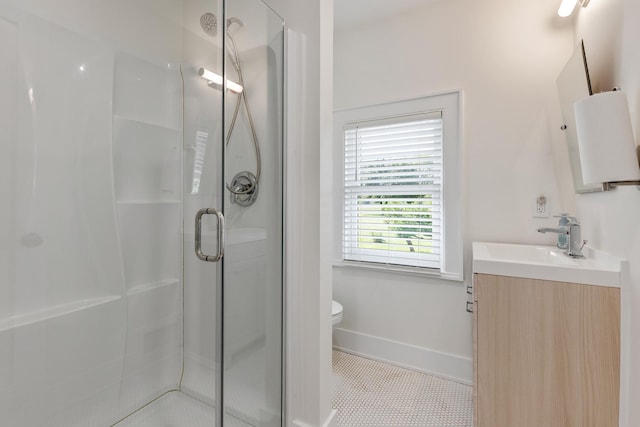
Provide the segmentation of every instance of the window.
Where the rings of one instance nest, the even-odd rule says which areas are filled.
[[[342,224],[341,249],[342,261],[388,268],[399,268],[433,272],[443,276],[458,279],[462,278],[462,253],[459,204],[459,130],[458,93],[454,93],[407,101],[336,112],[336,129],[339,133],[343,163],[341,216]]]
[[[442,119],[439,113],[420,114],[392,119],[356,123],[347,125],[344,134],[344,189],[343,254],[345,260],[377,262],[422,267],[439,268],[441,226],[441,181]]]

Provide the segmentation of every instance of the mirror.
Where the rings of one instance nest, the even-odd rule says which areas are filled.
[[[579,149],[575,124],[575,120],[574,103],[579,100],[588,96],[592,95],[592,91],[588,71],[583,41],[581,41],[562,71],[556,81],[562,113],[564,121],[562,128],[566,138],[575,192],[580,193],[603,191],[603,184],[593,184],[585,185],[583,181]]]

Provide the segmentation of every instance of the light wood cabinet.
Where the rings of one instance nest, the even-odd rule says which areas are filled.
[[[474,274],[474,401],[476,427],[617,427],[619,410],[620,334],[620,288],[480,274]]]

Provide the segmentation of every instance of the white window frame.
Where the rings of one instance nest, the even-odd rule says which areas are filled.
[[[334,186],[335,202],[334,217],[335,231],[333,248],[336,260],[333,265],[366,268],[432,275],[445,279],[463,281],[462,202],[461,199],[462,185],[461,173],[462,169],[461,144],[461,92],[453,91],[419,98],[335,111],[334,116],[334,164],[339,166],[334,168]],[[353,127],[353,123],[390,119],[399,117],[438,112],[442,113],[443,126],[442,159],[443,164],[441,197],[442,207],[442,234],[440,264],[439,268],[418,267],[361,261],[343,261],[342,248],[344,221],[344,137],[346,128]]]

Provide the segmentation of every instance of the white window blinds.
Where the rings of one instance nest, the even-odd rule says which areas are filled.
[[[442,149],[443,133],[442,112],[436,112],[347,124],[344,129],[344,179],[343,260],[360,261],[440,269],[440,261],[442,233]]]

